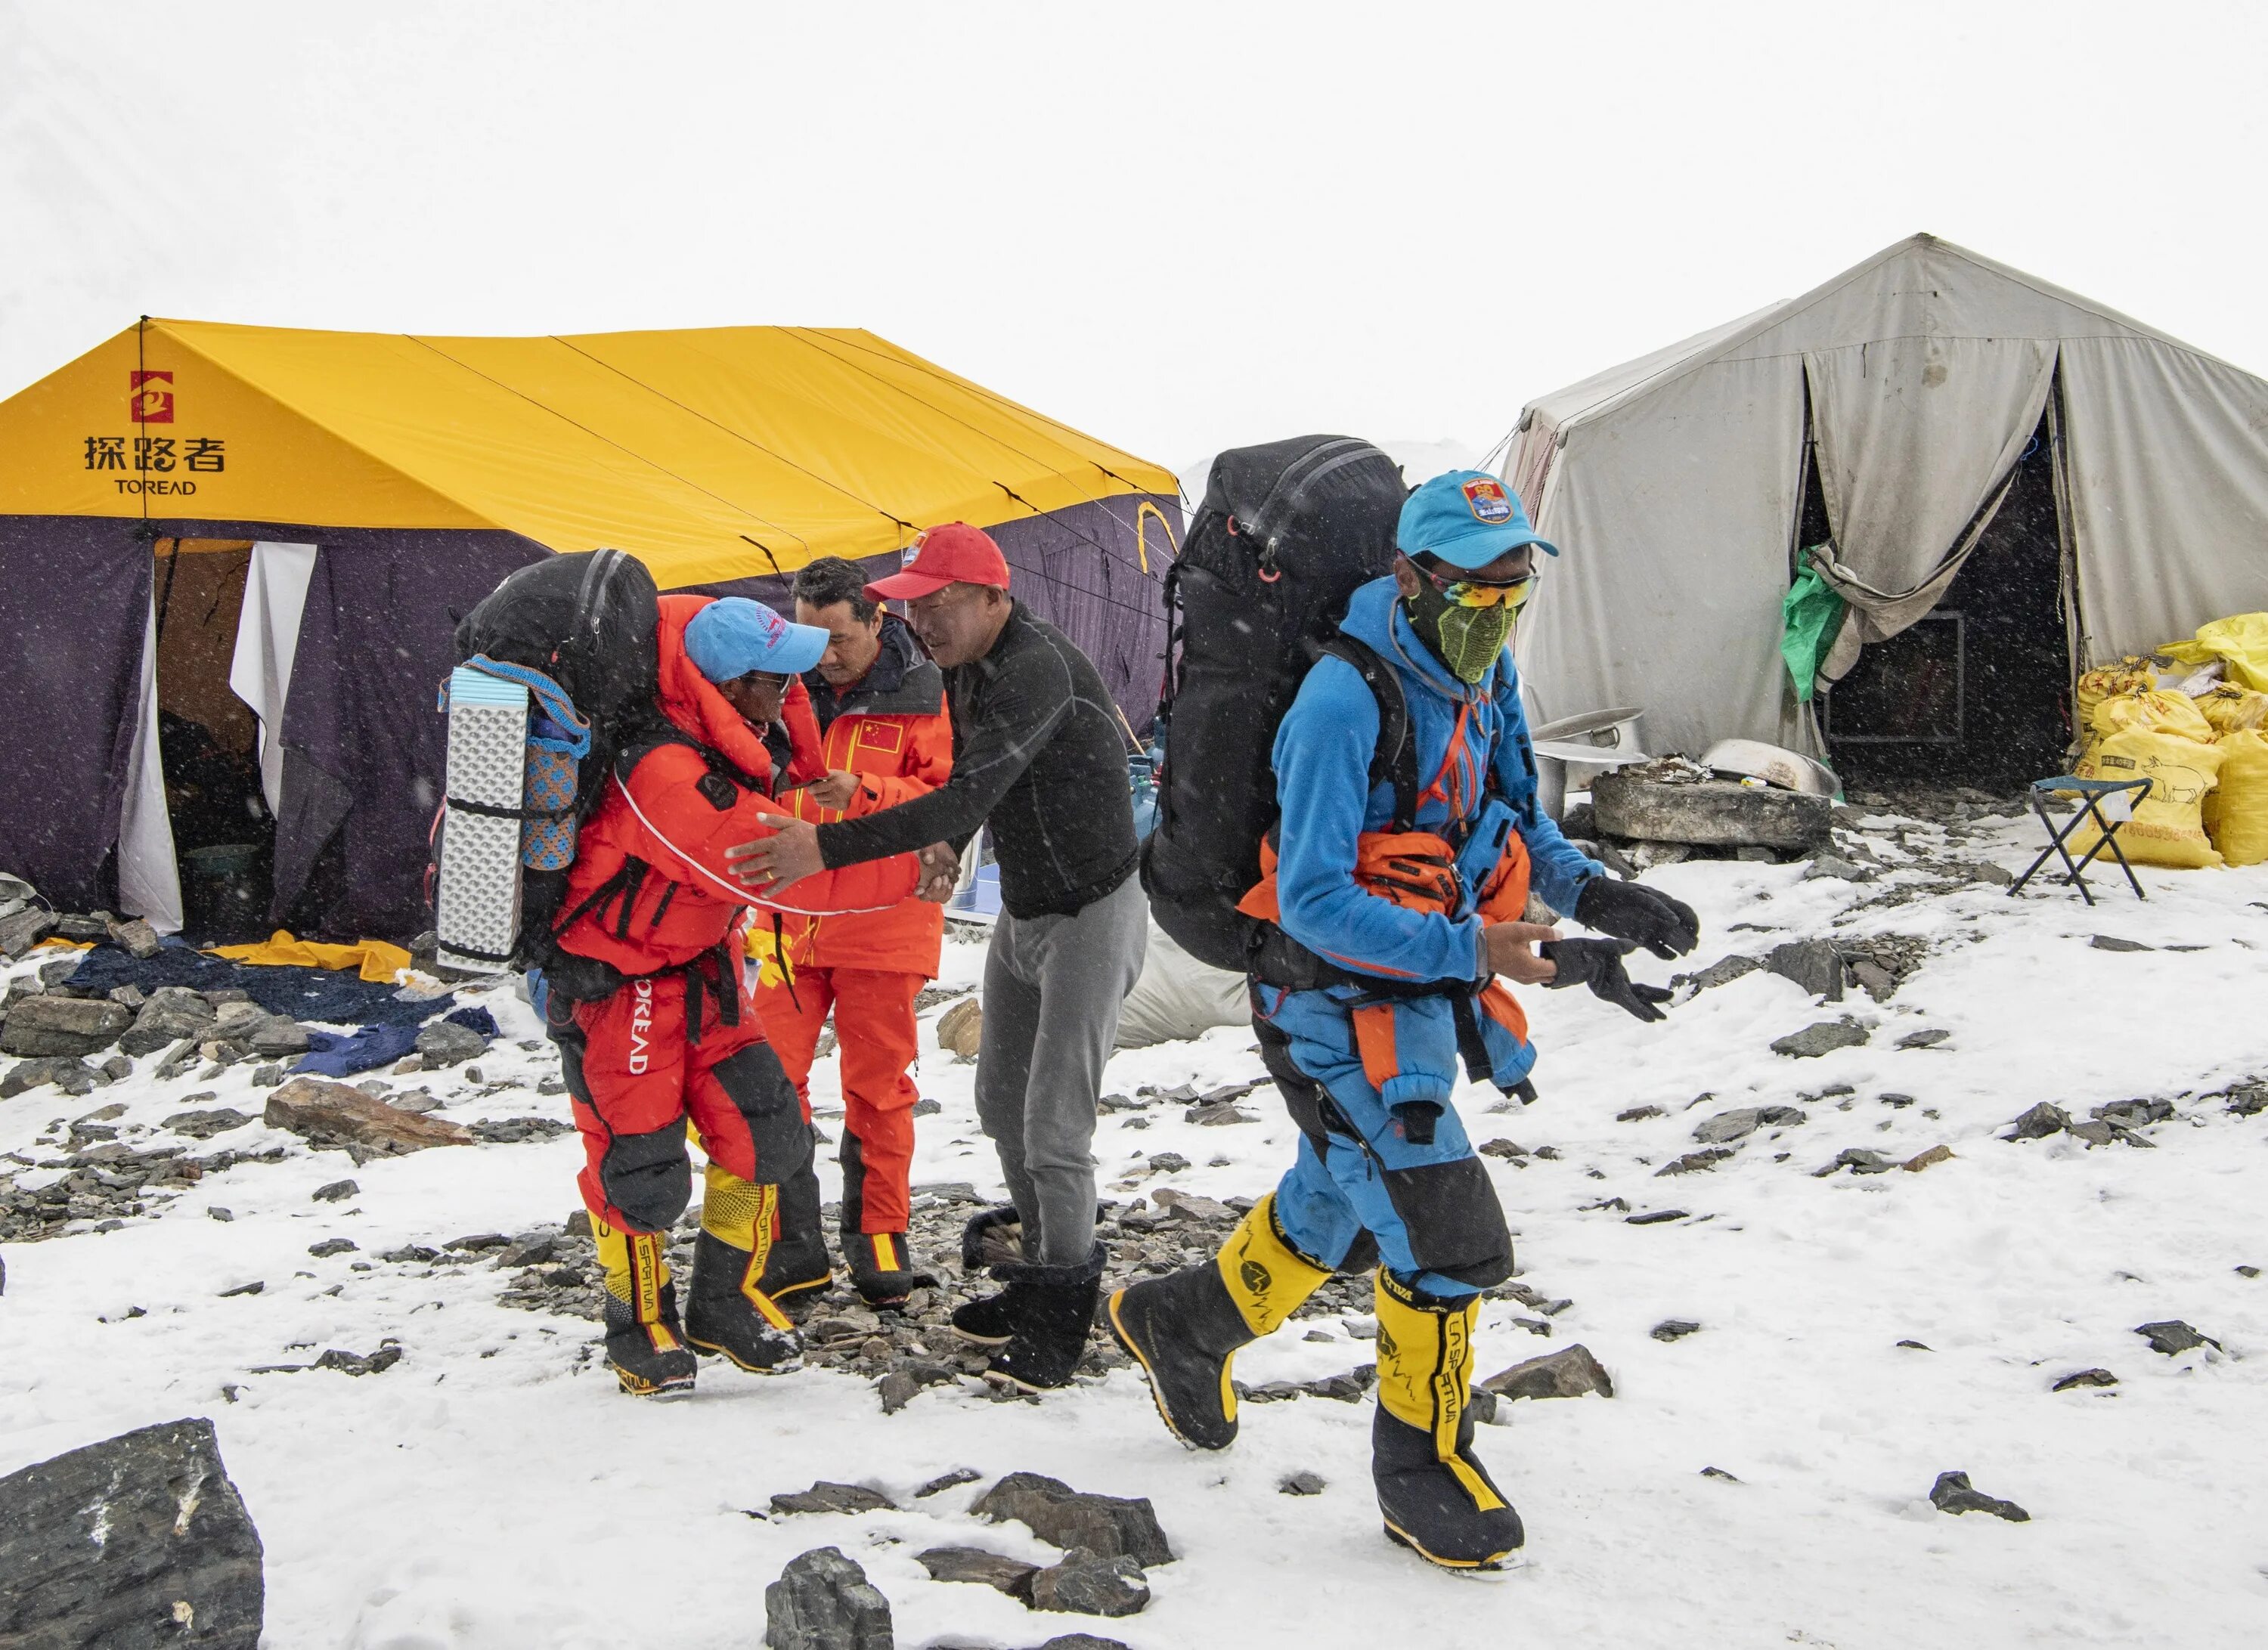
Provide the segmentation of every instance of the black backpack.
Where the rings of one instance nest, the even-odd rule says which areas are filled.
[[[655,708],[659,679],[659,593],[650,572],[637,559],[617,549],[554,555],[512,572],[460,621],[454,637],[459,662],[480,656],[541,673],[560,687],[590,726],[591,750],[579,762],[571,814],[578,822],[588,819],[603,798],[606,778],[622,755],[668,732]],[[566,889],[568,870],[521,869],[521,925],[510,961],[525,967],[552,967],[560,959],[552,935]],[[436,830],[433,865],[438,865],[440,830]]]
[[[1373,778],[1416,791],[1400,684],[1376,655],[1336,630],[1353,590],[1391,570],[1399,512],[1408,491],[1396,464],[1373,445],[1349,437],[1313,436],[1222,453],[1164,590],[1168,624],[1167,669],[1158,722],[1166,735],[1157,826],[1143,847],[1142,880],[1158,924],[1198,961],[1230,971],[1270,974],[1262,953],[1289,943],[1270,925],[1238,913],[1235,904],[1260,879],[1260,843],[1278,817],[1270,750],[1279,724],[1311,665],[1326,652],[1345,659],[1364,674],[1381,700],[1381,728]]]

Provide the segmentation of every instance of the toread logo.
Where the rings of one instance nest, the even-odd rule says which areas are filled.
[[[912,567],[917,559],[927,535],[925,530],[917,534],[912,541],[902,551],[901,559],[902,571]]]
[[[1465,482],[1462,487],[1470,512],[1476,519],[1490,525],[1499,525],[1509,520],[1513,513],[1513,505],[1501,483],[1491,478],[1480,477]]]
[[[170,371],[129,370],[129,417],[136,424],[172,424],[174,420],[173,372]]]

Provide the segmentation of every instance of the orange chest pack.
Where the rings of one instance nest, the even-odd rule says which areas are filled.
[[[1342,636],[1327,650],[1353,667],[1370,688],[1380,707],[1380,733],[1369,772],[1369,786],[1392,785],[1395,809],[1386,829],[1360,833],[1352,878],[1366,893],[1405,909],[1460,920],[1476,914],[1487,923],[1521,919],[1526,910],[1531,864],[1510,807],[1493,789],[1493,752],[1476,733],[1470,705],[1460,707],[1437,771],[1421,787],[1416,741],[1399,679],[1378,654]],[[1406,983],[1338,968],[1291,939],[1282,930],[1277,832],[1273,829],[1260,843],[1261,880],[1239,901],[1237,910],[1270,925],[1268,939],[1256,954],[1254,974],[1263,983],[1297,989],[1352,983],[1388,997],[1451,987],[1471,990],[1471,981]],[[1437,800],[1467,823],[1461,845],[1414,822],[1422,805]],[[1482,994],[1491,1013],[1524,1035],[1524,1020],[1508,992],[1493,983]]]

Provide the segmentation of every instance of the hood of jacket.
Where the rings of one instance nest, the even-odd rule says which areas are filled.
[[[1405,677],[1412,677],[1451,702],[1478,702],[1492,696],[1502,673],[1493,670],[1476,684],[1468,684],[1456,678],[1414,631],[1404,611],[1395,579],[1389,575],[1369,581],[1354,591],[1340,629],[1402,668]]]
[[[766,780],[774,765],[763,740],[692,661],[685,648],[685,630],[694,615],[715,598],[703,596],[664,594],[659,601],[659,709],[674,726],[697,742],[718,752],[754,780]]]

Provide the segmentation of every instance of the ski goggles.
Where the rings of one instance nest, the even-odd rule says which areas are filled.
[[[1449,579],[1429,569],[1419,567],[1419,571],[1448,604],[1469,608],[1482,609],[1502,605],[1517,613],[1532,596],[1536,582],[1536,574],[1508,583],[1494,583],[1469,579]]]

